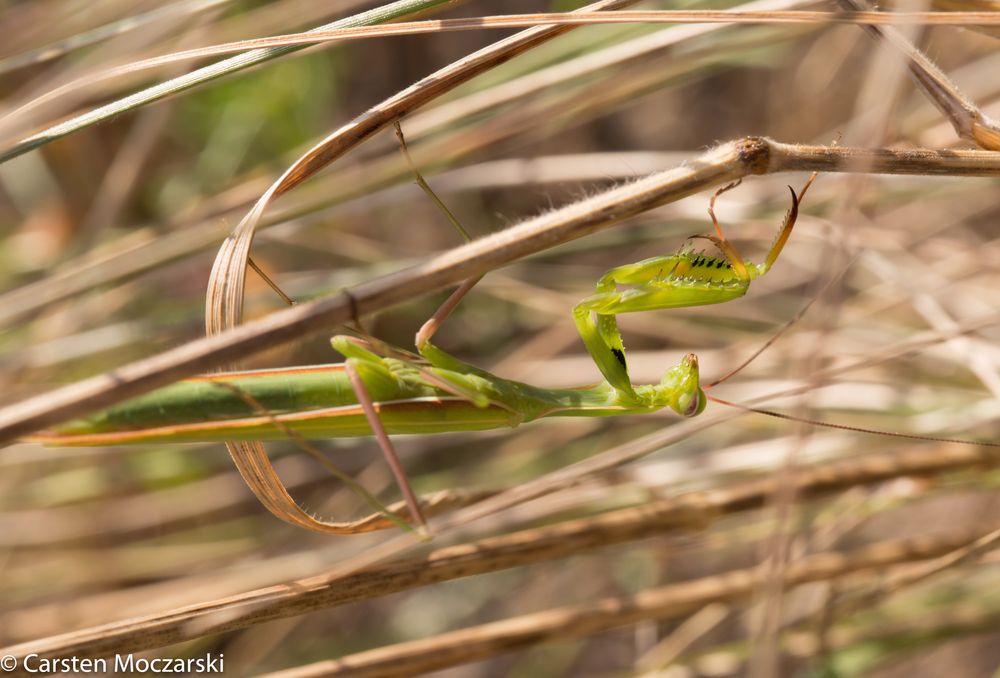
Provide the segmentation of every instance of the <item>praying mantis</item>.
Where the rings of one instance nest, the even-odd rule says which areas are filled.
[[[679,364],[667,370],[659,384],[632,385],[616,314],[721,303],[745,295],[752,280],[767,273],[781,252],[795,224],[799,203],[816,175],[812,176],[798,194],[792,191],[792,205],[763,263],[746,262],[724,235],[713,210],[717,197],[738,184],[727,185],[714,194],[709,210],[717,235],[703,236],[718,245],[724,256],[718,258],[690,248],[612,269],[597,282],[596,293],[580,302],[572,311],[581,339],[606,380],[586,388],[546,389],[503,378],[459,360],[431,343],[426,333],[418,336],[417,349],[426,365],[418,364],[396,348],[384,357],[353,336],[337,335],[331,345],[347,359],[343,364],[219,373],[189,379],[31,437],[38,442],[66,445],[105,445],[151,442],[209,442],[245,438],[268,440],[288,437],[278,424],[283,422],[308,439],[373,434],[349,382],[346,366],[354,367],[369,393],[386,431],[392,434],[482,430],[513,426],[547,416],[607,416],[652,412],[668,407],[681,416],[697,416],[707,405],[695,354],[688,354]],[[238,392],[246,393],[270,413],[264,416]]]
[[[547,416],[599,417],[646,413],[668,408],[687,418],[703,412],[708,401],[700,380],[698,360],[692,352],[666,371],[658,384],[632,384],[617,319],[617,314],[722,303],[745,295],[752,280],[766,274],[777,260],[794,227],[802,198],[816,177],[814,172],[797,194],[790,186],[792,204],[762,264],[746,261],[724,234],[714,210],[717,197],[739,185],[739,180],[715,191],[708,208],[715,234],[694,236],[711,241],[722,256],[709,255],[688,245],[673,254],[613,268],[597,282],[595,293],[575,306],[572,315],[584,345],[605,379],[598,384],[582,388],[546,389],[503,378],[459,360],[430,342],[437,327],[478,280],[470,280],[460,287],[416,336],[417,356],[381,343],[340,334],[332,339],[332,347],[346,358],[342,364],[219,373],[192,378],[30,437],[33,442],[74,446],[169,442],[209,442],[233,440],[306,439],[375,435],[395,472],[413,516],[423,523],[418,504],[396,459],[388,435],[481,430],[514,426]],[[410,160],[400,131],[401,146],[421,186],[443,207]]]

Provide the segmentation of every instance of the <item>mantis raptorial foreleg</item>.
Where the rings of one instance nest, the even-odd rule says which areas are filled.
[[[616,318],[616,314],[652,310],[705,305],[725,302],[744,295],[753,279],[765,275],[780,254],[795,224],[800,201],[816,177],[814,172],[797,195],[792,188],[792,205],[763,263],[755,264],[745,261],[723,232],[714,211],[715,202],[719,195],[738,186],[738,181],[719,189],[712,197],[708,210],[717,234],[694,236],[708,239],[717,245],[723,256],[716,257],[687,248],[672,255],[657,257],[611,269],[597,282],[596,293],[576,306],[573,312],[575,322],[586,347],[606,379],[617,389],[626,394],[636,395],[628,373],[624,347]],[[704,408],[705,401],[702,396],[682,414],[695,415]],[[625,289],[619,289],[619,285],[631,285]]]

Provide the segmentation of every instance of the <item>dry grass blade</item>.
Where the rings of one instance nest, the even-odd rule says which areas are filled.
[[[948,11],[989,11],[996,12],[1000,11],[1000,3],[995,0],[933,0],[930,4],[934,9]],[[970,29],[978,31],[994,37],[1000,37],[1000,29],[992,27],[970,27]]]
[[[418,496],[434,498],[428,545],[395,528],[335,539],[273,519],[217,444],[147,444],[98,448],[41,447],[28,436],[0,450],[0,642],[0,656],[64,659],[186,661],[225,654],[225,674],[257,675],[348,658],[360,670],[414,671],[467,650],[486,657],[451,673],[599,678],[622,675],[989,675],[998,664],[1000,459],[1000,303],[997,298],[999,152],[972,149],[911,79],[907,62],[887,39],[869,40],[855,24],[898,29],[986,115],[1000,114],[995,0],[934,0],[869,14],[792,0],[696,5],[677,12],[476,16],[502,10],[458,2],[363,31],[298,33],[391,0],[243,3],[178,0],[157,17],[153,3],[9,3],[0,18],[9,35],[0,59],[60,50],[26,68],[2,73],[5,113],[44,95],[46,103],[1,121],[0,149],[52,125],[218,60],[221,50],[315,45],[108,120],[0,166],[0,364],[4,435],[84,412],[197,371],[241,361],[250,369],[335,362],[327,337],[358,314],[374,341],[410,357],[413,334],[460,281],[486,273],[434,342],[468,364],[549,390],[599,381],[568,312],[608,270],[678,251],[686,237],[714,229],[705,211],[714,190],[732,177],[748,177],[713,206],[723,229],[746,261],[761,261],[788,206],[788,191],[819,170],[780,262],[741,299],[720,305],[621,315],[630,382],[653,386],[684,354],[697,353],[705,384],[756,355],[738,375],[705,392],[721,399],[845,428],[810,427],[711,403],[702,415],[681,421],[668,412],[636,416],[550,418],[512,429],[393,437]],[[203,340],[205,283],[218,245],[278,176],[315,143],[424,77],[522,29],[496,27],[531,19],[565,32],[400,117],[414,163],[474,238],[464,247],[421,191],[389,130],[351,129],[328,170],[316,156],[260,221],[252,259],[302,306],[286,310],[253,272],[246,274],[245,325]],[[377,510],[322,467],[330,462],[385,505],[399,496],[370,436],[302,440],[285,407],[253,389],[253,402],[210,388],[194,416],[226,416],[211,403],[225,400],[285,433],[243,469],[265,483],[271,461],[288,492],[310,516],[347,520]],[[795,563],[814,554],[853,554],[873,544],[955,538],[939,555],[794,586]],[[547,644],[536,636],[616,624],[594,601],[623,605],[691,582],[705,587],[701,611],[639,620],[612,630]],[[515,633],[449,635],[511,618]],[[754,594],[718,584],[730,575],[753,578]],[[760,136],[818,145],[839,137],[849,148],[776,143]],[[775,330],[805,307],[793,327],[771,342]],[[129,25],[136,28],[102,40],[100,31]],[[102,82],[121,63],[137,70]],[[70,92],[56,87],[83,79],[91,84]],[[892,430],[919,440],[869,435]],[[378,514],[364,528],[386,527]]]
[[[359,678],[386,678],[416,675],[493,656],[543,642],[592,634],[650,619],[660,620],[688,615],[711,603],[746,601],[765,580],[767,573],[760,568],[751,568],[660,587],[626,597],[606,598],[593,603],[532,614],[451,632],[427,639],[393,645],[345,657],[267,674],[268,678],[318,678],[328,676]],[[832,580],[865,570],[889,568],[942,556],[981,538],[982,534],[963,531],[939,537],[890,540],[843,552],[827,552],[810,555],[787,567],[782,574],[783,585],[788,588],[811,582]]]
[[[422,556],[405,558],[353,572],[312,577],[160,614],[101,626],[3,649],[5,653],[21,656],[31,653],[50,658],[73,656],[94,657],[111,652],[138,651],[186,641],[205,635],[240,628],[427,585],[570,556],[585,550],[631,542],[657,535],[680,534],[709,525],[722,517],[764,508],[777,486],[773,477],[742,482],[715,490],[695,492],[633,508],[547,527],[522,531],[458,546],[439,549]],[[929,477],[971,468],[995,467],[999,457],[993,452],[968,448],[910,450],[894,454],[880,454],[817,466],[795,477],[796,488],[803,501],[817,500],[849,488],[878,483],[901,477]]]
[[[132,496],[53,509],[31,509],[23,511],[9,511],[0,516],[0,548],[10,550],[84,547],[98,539],[107,546],[183,532],[207,521],[224,520],[258,511],[260,505],[252,495],[247,495],[245,484],[235,474],[222,473],[198,483],[158,492],[156,512],[148,510],[148,495]],[[433,516],[483,501],[497,493],[488,491],[467,492],[448,490],[423,497],[423,511]],[[323,477],[317,477],[315,465],[292,458],[278,463],[279,474],[293,491],[306,493],[323,483]],[[393,524],[377,513],[369,521],[352,525],[352,531],[385,529]],[[402,503],[388,506],[390,512],[405,514],[406,508]],[[112,525],[100,519],[103,515],[119,516]],[[212,496],[212,505],[200,500],[205,496]]]
[[[306,32],[258,38],[188,50],[138,61],[69,83],[51,91],[15,111],[14,115],[21,115],[41,104],[73,91],[125,75],[181,62],[250,51],[300,47],[357,39],[473,30],[557,26],[609,25],[631,23],[662,23],[685,24],[708,23],[744,24],[854,24],[870,26],[899,25],[982,26],[988,27],[1000,25],[1000,17],[988,11],[916,12],[888,12],[871,11],[833,12],[790,10],[665,10],[661,11],[587,12],[500,15],[471,18],[401,22],[386,26],[361,26],[330,29],[319,28]]]
[[[157,22],[166,17],[178,15],[184,16],[204,12],[232,0],[186,0],[127,17],[75,35],[68,39],[31,50],[0,60],[0,74],[55,59],[69,52],[101,41],[118,34],[132,30],[144,24]]]
[[[1000,150],[1000,121],[984,114],[972,101],[967,98],[942,70],[904,36],[890,25],[878,26],[872,24],[864,27],[877,40],[885,40],[905,60],[913,77],[936,107],[948,118],[958,135],[987,150]],[[866,11],[864,0],[837,0],[840,5],[851,11]]]
[[[302,48],[301,46],[292,45],[253,50],[182,75],[67,120],[20,141],[0,153],[0,164],[34,149],[123,113],[229,74],[237,72]],[[316,30],[385,22],[442,4],[447,0],[400,0],[321,27]]]
[[[202,234],[173,233],[159,239],[147,251],[121,252],[107,262],[77,266],[33,284],[6,294],[0,307],[0,323],[5,325],[19,318],[67,297],[79,294],[98,285],[124,279],[155,266],[161,266],[198,251],[216,239],[215,231],[206,229]],[[481,112],[486,100],[493,107],[512,100],[506,90],[519,97],[529,95],[533,88],[557,86],[565,77],[579,77],[588,71],[572,73],[572,61],[527,76],[523,84],[518,80],[504,87],[505,99],[498,99],[499,91],[486,90],[481,96],[465,97],[476,101],[477,105],[470,107],[464,99],[438,108],[428,116],[414,117],[413,129],[426,131],[427,123],[437,129],[445,125],[454,125],[458,120]],[[715,24],[697,32],[678,32],[676,37],[668,36],[666,31],[650,36],[625,50],[615,58],[632,60],[645,53],[665,48],[674,42],[688,40],[720,27]],[[578,60],[582,69],[613,65],[599,51]],[[129,70],[137,70],[141,67],[181,60],[185,55],[177,54],[130,65]],[[761,3],[761,10],[742,10],[739,15],[747,19],[759,15],[764,19],[774,13]],[[313,33],[300,34],[303,39],[315,40],[328,35],[334,37],[341,35],[341,31],[322,31],[318,29]],[[210,54],[225,53],[217,48],[207,48],[190,54]],[[284,38],[288,44],[302,44],[290,35]],[[366,36],[369,30],[376,33],[389,27],[364,29]],[[239,43],[240,48],[250,48],[250,43]],[[88,76],[87,82],[92,83],[97,76]],[[811,14],[803,13],[803,20],[807,20]]]

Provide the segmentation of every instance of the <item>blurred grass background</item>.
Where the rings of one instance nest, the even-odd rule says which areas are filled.
[[[139,110],[0,165],[0,361],[4,405],[201,336],[204,290],[216,246],[268,184],[310,145],[380,100],[507,32],[468,32],[364,40],[310,49]],[[415,161],[472,234],[481,235],[628,178],[679,164],[716,143],[752,134],[789,142],[878,146],[965,147],[929,102],[860,29],[850,26],[635,26],[581,27],[488,73],[402,121]],[[634,382],[653,382],[685,352],[696,351],[709,380],[736,365],[846,268],[843,278],[798,325],[718,395],[737,401],[801,385],[808,395],[767,404],[822,420],[917,434],[997,440],[1000,386],[996,325],[819,382],[816,371],[872,357],[925,332],[998,313],[997,180],[954,177],[822,175],[809,193],[792,240],[773,271],[737,303],[621,317]],[[0,644],[14,643],[211,599],[322,571],[370,548],[385,535],[336,541],[288,528],[255,503],[219,445],[70,450],[19,444],[0,451]],[[224,651],[228,673],[252,675],[508,617],[750,566],[773,553],[775,535],[787,530],[791,555],[900,537],[997,528],[1000,475],[989,465],[931,478],[900,478],[797,506],[783,522],[771,509],[737,514],[681,537],[665,536],[260,625],[156,651],[160,657]],[[786,593],[774,675],[990,676],[1000,664],[1000,580],[995,552],[986,554],[827,618],[844,585],[816,584]],[[613,266],[673,251],[691,234],[706,231],[708,195],[698,195],[488,275],[442,330],[436,343],[475,364],[543,386],[579,385],[599,378],[578,340],[568,311]],[[391,133],[383,133],[275,204],[253,256],[297,300],[316,298],[457,244],[454,232],[411,180]],[[308,28],[369,6],[361,2],[102,3],[99,7],[55,0],[4,6],[0,74],[7,111],[75,76],[172,50]],[[948,446],[818,429],[751,415],[714,426],[613,473],[544,499],[465,538],[588,514],[835,460]],[[398,439],[398,446],[418,490],[505,489],[676,423],[671,414],[539,422],[517,430]],[[499,656],[440,675],[629,675],[651,669],[642,658],[694,618],[639,625]],[[752,601],[699,612],[714,620],[658,670],[666,675],[765,675],[753,658],[765,645],[759,621],[774,593],[763,591]],[[922,32],[918,42],[986,111],[1000,112],[1000,54],[990,33],[939,27]],[[759,261],[803,176],[754,177],[720,199],[718,214],[743,253]],[[319,515],[345,517],[365,508],[291,444],[268,447],[296,498]],[[389,500],[396,494],[371,440],[323,442],[332,459]],[[443,295],[367,320],[372,334],[404,347]],[[54,120],[177,73],[173,68],[101,84],[47,112]],[[253,367],[334,362],[326,337],[313,336],[253,358]],[[569,3],[514,1],[499,6],[470,3],[450,7],[436,17],[571,9]],[[267,287],[251,275],[247,316],[261,316],[281,307]],[[773,8],[812,7],[788,1],[752,5]],[[106,25],[121,28],[111,38],[93,33]]]

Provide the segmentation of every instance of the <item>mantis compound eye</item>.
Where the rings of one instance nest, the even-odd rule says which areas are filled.
[[[690,402],[682,414],[686,417],[691,417],[697,415],[704,409],[703,404],[703,399],[701,389],[698,389],[693,395]]]

